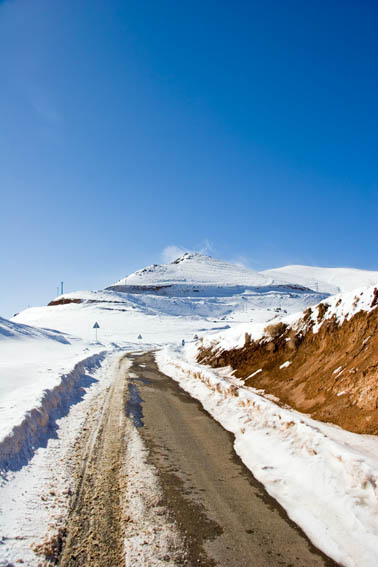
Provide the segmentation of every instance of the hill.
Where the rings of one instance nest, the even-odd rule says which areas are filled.
[[[351,291],[359,287],[377,285],[378,283],[378,271],[361,270],[352,268],[327,268],[297,265],[291,265],[264,271],[260,273],[268,277],[283,279],[283,280],[305,286],[320,292],[334,294],[342,292]]]
[[[122,279],[103,290],[74,292],[56,298],[46,307],[30,308],[17,315],[13,321],[44,327],[53,327],[81,337],[94,338],[93,325],[96,321],[100,324],[99,337],[102,342],[116,342],[120,344],[135,342],[141,333],[144,343],[159,344],[191,339],[195,334],[217,330],[245,321],[268,321],[282,314],[294,313],[318,302],[328,296],[302,286],[265,276],[251,270],[203,255],[186,253],[169,264],[149,266]]]

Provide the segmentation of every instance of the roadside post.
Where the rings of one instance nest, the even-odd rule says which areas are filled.
[[[96,343],[97,341],[97,334],[98,330],[100,327],[97,321],[96,321],[94,325],[93,326],[94,330],[95,328],[96,338]]]

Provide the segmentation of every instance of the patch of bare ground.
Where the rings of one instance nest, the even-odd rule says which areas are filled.
[[[298,325],[290,327],[281,322],[267,327],[263,338],[255,342],[247,333],[243,348],[220,350],[216,345],[208,349],[200,348],[198,362],[216,367],[229,365],[236,371],[235,376],[244,380],[246,385],[255,387],[275,396],[282,402],[319,420],[333,423],[353,432],[378,435],[378,308],[376,307],[369,312],[359,311],[351,319],[339,324],[335,316],[326,318],[327,304],[321,303],[318,307],[306,309]],[[317,333],[313,332],[314,320],[312,309],[316,310],[317,321],[322,324]],[[263,370],[251,377],[250,376],[259,369]],[[376,305],[373,300],[372,308]]]
[[[52,306],[63,305],[74,303],[78,304],[82,302],[82,300],[78,298],[63,298],[65,297],[62,298],[57,300],[53,300],[48,303],[48,306]]]

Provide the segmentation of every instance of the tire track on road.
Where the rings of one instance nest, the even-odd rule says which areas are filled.
[[[126,360],[120,359],[114,382],[108,391],[96,425],[91,431],[90,422],[79,443],[79,452],[82,462],[77,478],[77,487],[72,499],[70,518],[68,523],[66,539],[59,564],[62,567],[84,566],[99,567],[114,567],[123,565],[124,559],[123,526],[124,525],[121,501],[121,473],[125,452],[124,434],[125,428],[125,372],[121,370]]]

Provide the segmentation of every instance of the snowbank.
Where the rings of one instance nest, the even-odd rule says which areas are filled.
[[[0,470],[15,470],[26,463],[38,447],[46,444],[48,438],[55,434],[56,420],[66,414],[70,405],[80,400],[86,387],[93,381],[87,372],[93,370],[104,356],[105,350],[103,344],[87,342],[55,331],[35,328],[0,319]]]
[[[112,382],[119,367],[119,360],[122,353],[116,351],[107,355],[98,368],[92,367],[91,374],[93,381],[89,387],[85,387],[84,397],[80,402],[70,406],[69,414],[59,420],[56,435],[48,440],[46,447],[39,448],[27,465],[16,471],[9,471],[6,475],[6,479],[0,479],[0,565],[6,567],[13,565],[24,564],[33,567],[47,565],[46,554],[50,556],[52,565],[58,553],[64,533],[69,512],[71,496],[75,487],[74,472],[77,466],[75,444],[87,419],[88,426],[95,428],[101,417],[107,389]]]
[[[191,344],[184,350],[167,348],[157,353],[156,357],[160,370],[178,381],[183,388],[200,401],[206,410],[228,430],[235,435],[235,449],[245,464],[273,497],[285,508],[289,515],[306,533],[315,545],[336,561],[348,567],[371,567],[378,563],[378,440],[374,437],[349,433],[335,426],[314,421],[305,415],[279,406],[264,397],[254,389],[241,386],[240,381],[230,376],[231,369],[214,370],[194,362],[195,348]]]
[[[81,400],[85,392],[84,388],[88,387],[96,380],[88,373],[94,371],[99,365],[107,351],[102,351],[83,360],[75,365],[72,371],[60,377],[59,383],[53,389],[45,389],[40,393],[36,394],[41,398],[38,406],[29,408],[19,425],[15,426],[8,435],[4,437],[0,443],[0,471],[15,470],[26,464],[38,448],[47,444],[48,439],[56,434],[57,420],[67,414],[71,405]],[[21,407],[17,408],[20,412]]]

